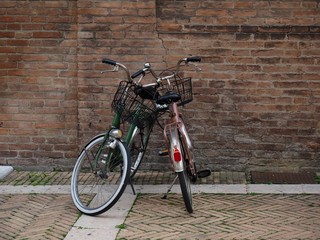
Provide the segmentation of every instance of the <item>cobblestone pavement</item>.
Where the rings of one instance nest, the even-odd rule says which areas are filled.
[[[226,194],[194,194],[195,212],[190,215],[185,210],[181,194],[170,194],[168,200],[161,200],[161,194],[139,194],[123,225],[119,227],[118,239],[320,239],[320,195],[316,194],[291,195],[269,194],[232,195]],[[70,194],[30,194],[0,194],[0,239],[63,239],[67,234],[80,215],[72,203]],[[15,171],[6,178],[0,181],[0,189],[4,186],[41,186],[70,185],[71,172],[19,172]],[[210,178],[202,179],[201,184],[246,184],[246,177],[244,173],[234,172],[223,172],[221,173],[213,173]],[[139,172],[133,184],[156,184],[169,184],[175,176],[170,173],[152,172]]]

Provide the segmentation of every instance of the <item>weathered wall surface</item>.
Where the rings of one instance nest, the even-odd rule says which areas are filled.
[[[106,128],[111,120],[110,104],[118,82],[124,75],[112,73],[99,73],[107,67],[100,62],[104,56],[127,64],[132,72],[142,67],[146,61],[158,68],[173,64],[181,57],[192,55],[202,56],[201,73],[193,73],[194,101],[186,106],[185,111],[199,164],[218,170],[264,170],[297,171],[320,168],[320,66],[320,7],[318,1],[297,0],[287,1],[244,1],[218,0],[198,1],[193,0],[95,1],[10,1],[1,1],[0,16],[0,103],[0,163],[24,167],[55,167],[60,168],[71,166],[80,147],[93,136]],[[163,146],[160,129],[156,127],[143,168],[162,168],[167,166],[167,160],[156,156],[156,152]]]
[[[21,167],[46,167],[63,166],[72,158],[76,157],[77,145],[77,45],[77,1],[1,1],[0,6],[0,118],[0,164],[8,164]]]

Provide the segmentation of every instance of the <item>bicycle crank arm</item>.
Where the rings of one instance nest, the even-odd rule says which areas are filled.
[[[160,150],[158,153],[159,156],[168,156],[169,152],[166,148],[165,150]]]

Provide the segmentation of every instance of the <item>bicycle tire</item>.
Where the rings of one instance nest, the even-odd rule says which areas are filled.
[[[193,202],[192,198],[191,185],[190,181],[194,182],[193,181],[193,175],[191,174],[190,167],[188,163],[189,159],[187,159],[187,156],[192,156],[192,149],[190,149],[186,140],[187,134],[183,121],[180,119],[182,125],[183,133],[179,132],[179,138],[183,159],[183,170],[182,172],[178,172],[178,176],[181,190],[184,201],[186,208],[189,213],[193,213]],[[192,162],[194,164],[194,168],[195,166],[194,162]],[[184,135],[184,138],[181,136]]]
[[[131,166],[130,177],[133,178],[137,172],[142,162],[142,160],[146,151],[148,144],[149,139],[152,128],[151,126],[148,126],[144,128],[140,128],[136,127],[130,140],[128,144],[128,146],[130,154],[131,162]]]
[[[142,161],[146,148],[143,143],[143,129],[136,128],[128,145],[129,150],[131,159],[132,159],[132,163],[130,173],[130,177],[133,178],[137,171]]]
[[[187,177],[187,172],[185,168],[184,171],[178,173],[179,182],[183,198],[185,205],[186,208],[189,213],[193,213],[193,203],[191,189],[190,180],[188,176]]]
[[[97,164],[95,164],[94,160],[98,150],[104,141],[104,135],[98,135],[89,142],[82,150],[77,160],[72,174],[71,183],[71,194],[73,202],[79,211],[87,215],[98,215],[110,209],[119,199],[123,193],[126,187],[130,177],[130,169],[131,165],[129,152],[125,143],[118,139],[114,139],[114,149],[107,144],[104,145]],[[107,154],[110,154],[109,161],[107,164]]]

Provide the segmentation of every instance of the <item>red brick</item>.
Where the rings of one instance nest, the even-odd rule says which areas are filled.
[[[13,38],[15,35],[15,33],[13,32],[0,32],[0,37],[3,38]]]
[[[216,16],[214,17],[220,16],[222,17],[227,15],[228,14],[226,10],[222,10],[208,9],[200,9],[196,11],[196,16]]]
[[[28,44],[28,40],[17,40],[11,39],[13,40],[7,40],[7,45],[10,46],[27,46]]]
[[[96,2],[95,5],[97,8],[120,8],[122,7],[122,3],[117,1],[113,1],[115,2]],[[88,6],[89,7],[92,5]]]
[[[68,6],[68,2],[66,1],[46,1],[45,3],[45,7],[48,8],[64,8]]]
[[[12,1],[2,1],[1,3],[1,7],[4,8],[12,8],[16,6],[18,4],[16,2]]]
[[[33,35],[34,38],[61,38],[62,36],[63,35],[59,32],[34,32]]]
[[[99,16],[103,16],[107,14],[107,10],[102,8],[96,8],[98,9],[90,8],[83,8],[85,9],[80,9],[78,10],[78,14],[83,15],[88,15]]]
[[[68,16],[61,16],[59,17],[55,16],[51,16],[50,18],[50,16],[46,18],[48,23],[71,23],[71,18]],[[45,29],[49,29],[47,27],[47,25]],[[71,26],[65,26],[68,28]],[[52,27],[55,28],[56,28],[56,26]]]
[[[13,16],[0,16],[0,22],[6,22],[6,23],[10,22],[14,22],[15,21],[15,17]]]
[[[34,22],[39,23],[40,22],[45,23],[46,21],[46,16],[32,16],[31,18],[31,22]]]

